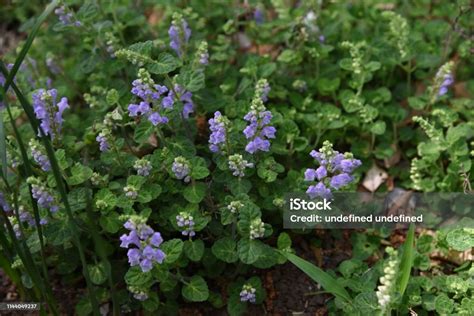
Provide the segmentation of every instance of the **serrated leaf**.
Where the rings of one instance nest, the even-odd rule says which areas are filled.
[[[144,272],[137,266],[133,266],[135,267],[130,267],[130,268],[127,272],[124,277],[124,279],[129,286],[134,286],[141,287],[146,285],[150,282],[151,282],[153,277],[151,272]]]
[[[203,88],[205,84],[205,76],[203,71],[199,70],[184,69],[180,74],[177,79],[177,83],[184,87],[187,91],[195,92]]]
[[[464,228],[461,228],[450,231],[446,236],[446,240],[449,246],[455,250],[460,251],[465,251],[474,247],[474,229]]]
[[[179,239],[172,239],[162,243],[161,247],[162,251],[166,254],[164,262],[167,263],[172,263],[179,259],[180,256],[183,250],[183,241]]]
[[[162,53],[158,56],[157,60],[150,61],[146,66],[147,70],[151,73],[156,74],[166,74],[174,70],[180,66],[181,64],[180,60],[167,53]]]

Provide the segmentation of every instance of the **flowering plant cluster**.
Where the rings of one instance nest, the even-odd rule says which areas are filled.
[[[360,160],[354,159],[351,153],[342,154],[337,151],[333,150],[331,142],[325,141],[322,148],[318,151],[315,150],[311,151],[310,156],[316,160],[320,166],[316,169],[308,168],[305,172],[305,181],[312,182],[316,180],[317,184],[309,186],[306,192],[310,198],[314,198],[318,197],[330,199],[332,190],[338,190],[346,186],[354,180],[353,176],[351,174],[362,164]]]
[[[26,1],[1,6],[0,13],[8,31],[22,24],[19,31],[31,34],[13,42],[19,46],[0,48],[0,270],[24,298],[42,303],[43,314],[115,315],[139,313],[163,315],[227,313],[231,315],[258,314],[284,315],[290,313],[347,315],[404,313],[473,315],[472,264],[468,252],[473,246],[472,208],[440,202],[438,207],[454,209],[460,225],[436,231],[410,229],[405,239],[403,226],[395,233],[381,228],[362,231],[286,230],[282,221],[289,193],[304,193],[311,199],[336,199],[339,191],[388,192],[464,192],[468,202],[472,195],[474,135],[472,40],[466,2],[417,3],[415,11],[405,2],[386,3],[295,1],[212,1],[212,5],[166,1],[71,1],[51,0],[40,14],[40,4]],[[56,286],[60,283],[66,293],[73,292],[74,312],[58,300]],[[304,272],[317,282],[317,291],[309,290],[307,282],[297,282]],[[386,260],[380,255],[384,247],[389,255]]]

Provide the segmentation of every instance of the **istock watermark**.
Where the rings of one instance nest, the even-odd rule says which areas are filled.
[[[326,199],[324,199],[320,201],[308,201],[304,199],[300,198],[290,198],[290,210],[331,210],[331,202]]]
[[[474,227],[474,195],[461,193],[419,193],[397,189],[387,193],[363,193],[359,192],[343,193],[335,193],[331,199],[310,199],[303,193],[294,193],[286,195],[283,216],[284,228],[291,229],[322,228],[330,229],[347,228],[405,228],[414,223],[415,225],[434,229],[453,227]]]

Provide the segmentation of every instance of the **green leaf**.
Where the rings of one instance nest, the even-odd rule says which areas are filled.
[[[151,282],[153,277],[151,272],[144,272],[137,266],[133,266],[135,267],[130,267],[126,274],[125,273],[124,279],[129,286],[143,287],[147,285]]]
[[[172,239],[162,243],[161,247],[162,251],[166,254],[164,262],[167,263],[172,263],[179,259],[180,256],[183,250],[183,241],[179,239]]]
[[[324,290],[345,301],[350,303],[352,300],[349,294],[344,287],[343,287],[330,275],[311,263],[293,254],[285,252],[281,253],[291,262],[316,282],[322,286]]]
[[[398,290],[401,296],[403,296],[409,281],[413,264],[414,256],[414,252],[415,246],[414,242],[415,228],[414,224],[411,224],[409,228],[405,242],[404,241],[403,252],[401,258],[399,274]]]
[[[72,237],[72,233],[69,225],[67,221],[55,221],[45,226],[44,231],[45,235],[48,236],[48,241],[55,246],[62,245],[70,241]]]
[[[330,95],[331,93],[336,91],[339,87],[340,83],[340,79],[338,78],[331,79],[327,78],[321,78],[317,80],[316,85],[319,91],[322,95]]]
[[[184,242],[184,252],[188,258],[192,261],[196,262],[200,261],[204,253],[205,246],[203,241],[198,239],[199,240],[191,241],[193,240],[188,240]]]
[[[472,137],[472,131],[468,124],[463,123],[465,124],[460,124],[456,126],[450,126],[446,134],[446,140],[450,146],[456,143],[459,139]]]
[[[374,72],[381,68],[381,64],[380,62],[372,61],[365,65],[365,69],[366,69],[371,72]]]
[[[376,135],[382,135],[385,133],[386,127],[386,123],[383,121],[379,121],[381,120],[374,122],[370,127],[370,132]]]
[[[192,159],[191,164],[192,165],[191,176],[192,178],[197,180],[205,178],[210,174],[209,170],[206,165],[206,163],[204,159],[200,157],[195,157],[197,158]]]
[[[180,60],[174,57],[168,53],[162,53],[158,56],[158,60],[154,60],[148,63],[147,63],[146,67],[149,72],[155,74],[166,74],[174,70],[180,66],[181,64]]]
[[[183,69],[179,75],[176,80],[178,84],[185,87],[186,90],[193,92],[195,92],[201,89],[205,86],[205,76],[203,71],[199,70],[194,70],[186,68],[187,69]]]
[[[209,296],[209,290],[206,281],[200,276],[193,276],[189,282],[182,287],[182,293],[183,297],[190,301],[195,302],[202,302],[207,300]]]
[[[142,307],[143,305],[144,309],[150,312],[156,311],[159,307],[160,306],[160,302],[158,294],[155,292],[150,292],[147,299],[146,300],[142,302]]]
[[[238,255],[236,249],[237,243],[236,245],[236,241],[229,237],[225,237],[218,240],[213,244],[212,249],[211,249],[213,254],[219,259],[223,261],[228,263],[232,263],[238,260]]]
[[[105,188],[103,188],[98,191],[95,196],[95,207],[96,207],[101,210],[112,210],[116,205],[118,200],[116,196],[109,189]]]
[[[100,216],[99,222],[102,228],[106,231],[110,233],[117,233],[122,226],[122,222],[119,218],[119,214],[116,212],[112,212],[104,216]]]
[[[142,144],[146,143],[152,134],[154,130],[154,126],[147,120],[142,120],[137,126],[135,129],[134,135],[134,139],[137,143]]]
[[[236,294],[237,295],[232,295],[229,299],[227,303],[227,312],[228,312],[230,316],[238,316],[242,315],[246,312],[247,308],[247,305],[240,301],[240,297]]]
[[[196,203],[196,204],[201,202],[205,196],[207,188],[205,184],[200,182],[197,182],[188,186],[187,186],[183,192],[183,195],[186,200],[191,203]]]
[[[425,106],[427,102],[422,98],[420,97],[410,97],[409,96],[408,101],[409,106],[416,110],[422,110]]]
[[[286,49],[279,55],[277,59],[279,62],[291,64],[295,65],[301,63],[302,59],[302,56],[300,52],[294,50]]]
[[[241,261],[246,264],[251,264],[255,262],[259,259],[259,256],[262,251],[262,245],[260,241],[256,240],[245,239],[241,239],[238,244],[238,250],[237,248],[238,255]]]
[[[69,165],[66,159],[66,154],[64,149],[60,149],[55,152],[55,156],[58,162],[58,164],[61,170],[65,170]]]
[[[238,178],[233,177],[232,180],[229,181],[228,185],[233,195],[245,194],[249,192],[252,186],[251,182],[250,181],[246,179]]]
[[[365,292],[358,294],[354,300],[354,306],[357,311],[361,313],[361,315],[369,313],[370,314],[374,314],[379,308],[378,300],[376,295],[375,292]]]
[[[77,185],[82,183],[86,181],[92,176],[93,172],[90,168],[79,163],[77,163],[71,168],[71,172],[72,176],[67,179],[68,184],[71,185]]]
[[[99,285],[103,283],[107,280],[107,273],[105,265],[102,263],[98,263],[100,264],[93,265],[89,265],[88,267],[91,280],[94,284]]]
[[[446,236],[446,240],[449,246],[450,247],[457,251],[465,251],[474,247],[474,229],[466,228],[461,228],[450,231]]]
[[[272,182],[276,180],[278,175],[278,173],[280,173],[284,171],[284,167],[276,162],[273,157],[269,157],[257,165],[257,173],[259,177],[265,180],[265,182]]]
[[[277,246],[279,250],[283,250],[291,248],[292,242],[290,236],[286,233],[284,232],[280,234],[277,241]]]
[[[454,307],[454,301],[448,297],[445,293],[442,293],[436,297],[435,302],[435,308],[437,312],[441,315],[450,315]]]

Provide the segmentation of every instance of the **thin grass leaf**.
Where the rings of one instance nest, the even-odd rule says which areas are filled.
[[[311,263],[293,254],[285,252],[281,252],[288,260],[312,279],[316,282],[321,285],[324,290],[341,299],[349,303],[351,302],[351,298],[349,294],[344,287],[338,284],[336,279],[335,279],[330,275]]]
[[[409,281],[413,264],[415,244],[414,245],[415,225],[411,224],[409,228],[405,242],[403,247],[403,251],[400,264],[400,275],[398,285],[398,290],[401,296],[403,296]]]
[[[55,8],[58,4],[60,0],[53,0],[49,4],[38,18],[35,23],[30,34],[29,34],[23,47],[15,61],[15,62],[8,76],[5,76],[6,80],[4,87],[4,91],[7,91],[11,84],[30,48],[42,24],[48,16]]]
[[[6,140],[5,129],[3,121],[3,110],[0,110],[0,153],[1,165],[2,175],[1,175],[5,182],[7,182],[7,157]]]

